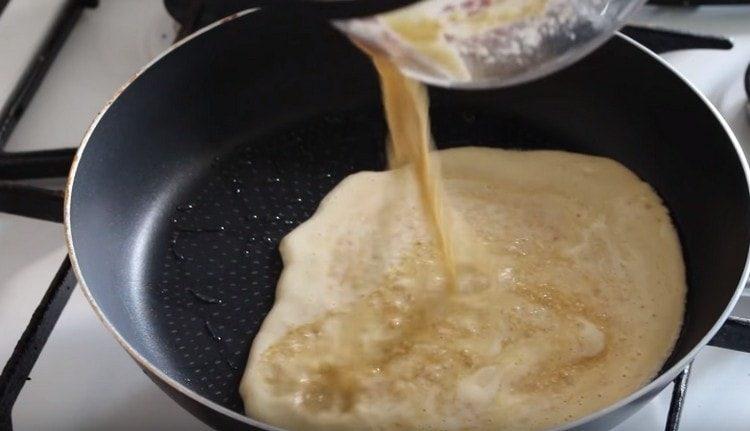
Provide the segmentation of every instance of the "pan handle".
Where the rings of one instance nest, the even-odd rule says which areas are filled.
[[[324,19],[340,19],[369,16],[397,9],[415,3],[420,0],[210,0],[164,0],[167,11],[183,25],[190,23],[193,19],[202,15],[208,15],[213,21],[221,18],[247,9],[256,8],[292,9],[309,11]],[[200,24],[205,25],[207,21]]]
[[[45,189],[40,187],[16,184],[10,184],[0,183],[0,212],[33,218],[41,220],[63,223],[63,207],[64,195],[63,191]]]
[[[54,178],[63,178],[68,174],[76,149],[57,149],[55,150],[11,153],[5,152],[0,152],[0,212],[60,223],[63,221],[63,209],[64,191],[19,182],[19,180],[34,180]]]
[[[16,180],[50,178],[58,178],[67,176],[69,170],[77,149],[68,148],[51,150],[23,152],[0,152],[0,180]]]

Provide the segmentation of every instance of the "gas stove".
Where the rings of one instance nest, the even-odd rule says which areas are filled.
[[[209,8],[200,1],[88,0],[0,0],[0,133],[0,197],[0,329],[0,364],[10,359],[0,379],[0,430],[173,429],[198,430],[209,429],[167,397],[145,376],[99,322],[67,271],[62,226],[51,222],[60,218],[59,197],[59,190],[75,149],[96,113],[124,81],[175,40],[232,11]],[[635,17],[626,32],[658,52],[678,48],[699,48],[665,52],[662,56],[714,103],[733,129],[745,151],[750,151],[750,125],[744,79],[750,56],[750,5],[688,7],[647,6]],[[687,372],[632,418],[617,427],[616,431],[647,430],[745,430],[750,419],[750,353],[750,331],[745,320],[737,319],[726,325],[709,348],[705,348]],[[750,317],[750,293],[746,293],[734,313],[741,317]],[[676,34],[663,30],[674,30],[697,35]],[[12,214],[34,215],[36,219]]]

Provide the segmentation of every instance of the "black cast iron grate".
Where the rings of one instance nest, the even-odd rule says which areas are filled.
[[[86,7],[96,7],[98,0],[69,0],[65,6],[44,42],[19,80],[9,100],[0,111],[0,211],[50,221],[62,221],[62,192],[17,183],[17,180],[62,177],[68,172],[75,150],[67,149],[20,153],[5,153],[3,149],[7,140],[70,32]],[[12,431],[12,409],[19,394],[69,298],[76,281],[68,258],[66,258],[34,313],[0,376],[0,431]],[[187,36],[197,29],[235,11],[247,7],[243,2],[197,0],[165,0],[168,10],[183,24],[177,38]],[[731,48],[731,42],[722,38],[695,36],[650,29],[632,28],[626,32],[657,52],[697,47],[723,49]],[[750,319],[730,318],[709,344],[715,346],[750,353]],[[679,422],[687,391],[690,369],[690,365],[675,379],[670,408],[665,429],[671,431],[679,430]],[[748,3],[748,0],[732,0],[724,2],[714,0],[693,2],[686,0],[660,3],[685,5],[709,3],[713,4]],[[9,1],[0,0],[0,14]],[[203,300],[210,301],[210,297],[204,296]],[[176,251],[175,258],[181,258]]]

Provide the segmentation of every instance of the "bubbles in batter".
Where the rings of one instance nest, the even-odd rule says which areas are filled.
[[[516,430],[543,429],[573,420],[611,404],[647,383],[658,371],[673,347],[681,325],[686,287],[680,244],[667,212],[655,192],[622,165],[608,159],[554,151],[523,152],[484,148],[463,148],[438,152],[446,197],[450,210],[456,267],[456,288],[450,290],[438,247],[431,232],[413,173],[408,169],[351,175],[329,194],[313,217],[287,236],[280,247],[285,266],[278,288],[276,303],[255,340],[241,390],[248,415],[292,430]]]

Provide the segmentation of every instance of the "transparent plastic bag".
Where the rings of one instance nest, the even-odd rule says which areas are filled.
[[[612,36],[624,23],[627,16],[646,0],[426,0],[397,10],[370,17],[335,21],[334,25],[359,43],[387,55],[408,75],[425,82],[441,86],[471,88],[501,87],[531,80],[559,70],[586,55]]]

